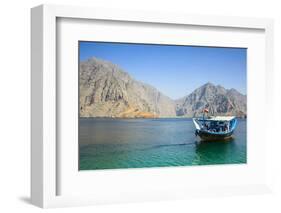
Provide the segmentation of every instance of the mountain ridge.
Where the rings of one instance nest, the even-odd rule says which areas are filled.
[[[196,89],[188,95],[180,99],[176,100],[176,111],[177,116],[185,116],[190,117],[199,116],[205,108],[208,108],[210,114],[215,115],[232,115],[240,117],[244,117],[247,115],[246,110],[247,110],[246,101],[246,95],[241,94],[237,90],[232,88],[230,89],[226,89],[220,85],[215,85],[209,82]]]
[[[136,80],[121,68],[109,61],[92,57],[85,61],[80,62],[80,79],[80,117],[105,117],[128,118],[147,118],[170,117],[192,117],[200,115],[205,107],[209,108],[210,114],[223,115],[233,115],[241,117],[246,116],[246,95],[241,94],[235,89],[226,89],[220,85],[215,85],[209,82],[196,89],[188,95],[176,100],[170,98],[151,85]]]

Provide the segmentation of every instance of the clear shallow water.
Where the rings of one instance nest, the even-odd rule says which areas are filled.
[[[201,142],[199,138],[194,135],[195,128],[191,119],[174,119],[172,118],[164,119],[86,119],[80,118],[79,146],[79,166],[80,170],[110,169],[123,168],[135,168],[154,167],[177,166],[202,165],[229,164],[233,164],[246,163],[246,120],[240,118],[232,140],[224,142]]]

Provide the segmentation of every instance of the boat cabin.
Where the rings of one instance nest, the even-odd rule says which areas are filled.
[[[230,128],[230,121],[234,119],[234,117],[228,117],[218,116],[216,117],[212,117],[205,119],[198,119],[198,120],[201,124],[201,130],[203,130],[213,132],[228,132]]]

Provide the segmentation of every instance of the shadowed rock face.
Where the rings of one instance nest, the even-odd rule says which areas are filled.
[[[176,101],[176,112],[177,116],[181,116],[194,117],[201,115],[204,108],[209,108],[209,115],[234,115],[240,117],[246,116],[247,105],[246,96],[241,94],[237,90],[233,89],[228,90],[219,85],[217,86],[210,83],[208,83],[195,90],[189,95],[182,98]]]
[[[152,118],[159,117],[182,116],[191,117],[201,115],[204,108],[208,105],[210,114],[219,115],[231,115],[242,116],[246,115],[246,96],[241,94],[234,89],[226,90],[225,88],[208,83],[197,89],[189,95],[178,100],[174,101],[160,92],[155,88],[147,84],[135,80],[127,73],[117,66],[107,61],[95,58],[91,58],[86,61],[80,62],[80,117],[109,117],[132,118]]]
[[[143,117],[147,118],[152,117],[159,117],[176,116],[175,107],[175,103],[168,97],[164,95],[152,86],[143,83],[135,80],[127,73],[112,63],[95,58],[92,58],[88,60],[80,63],[80,117]]]

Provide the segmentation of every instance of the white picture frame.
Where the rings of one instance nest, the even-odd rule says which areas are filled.
[[[238,182],[231,185],[227,184],[207,187],[206,186],[200,187],[198,183],[193,183],[194,187],[187,186],[182,188],[179,188],[173,185],[169,187],[159,189],[144,190],[140,193],[130,185],[131,191],[119,192],[123,195],[121,197],[118,192],[112,192],[112,196],[106,193],[93,196],[82,192],[78,195],[69,194],[65,195],[58,192],[58,185],[64,180],[60,178],[61,167],[65,164],[58,164],[60,152],[57,151],[61,148],[57,143],[59,133],[57,132],[58,110],[57,89],[60,83],[57,78],[57,52],[58,20],[61,18],[68,19],[112,21],[139,23],[151,23],[155,25],[170,26],[195,26],[211,28],[227,29],[228,31],[241,29],[262,31],[264,36],[261,40],[265,42],[264,49],[264,63],[265,67],[261,68],[263,70],[261,74],[265,74],[265,78],[258,78],[266,85],[260,89],[264,94],[262,107],[271,106],[274,101],[271,92],[273,88],[273,21],[269,19],[246,18],[236,17],[223,17],[196,15],[158,13],[139,11],[128,11],[107,9],[66,6],[42,5],[31,9],[31,54],[32,58],[31,67],[32,78],[31,129],[31,199],[32,203],[43,208],[52,207],[87,205],[102,203],[107,203],[149,200],[163,200],[167,199],[204,196],[261,193],[270,191],[270,184],[267,177],[271,175],[267,169],[269,165],[263,165],[261,169],[258,169],[257,174],[264,173],[264,178],[259,179],[253,184]],[[155,175],[160,174],[158,178],[160,183],[161,175],[166,176],[168,170],[156,169],[152,170],[135,172],[131,178],[135,178],[137,174],[142,175],[149,172]],[[190,167],[173,170],[179,176],[194,169],[196,167]],[[265,141],[267,147],[270,140],[268,124],[265,128]],[[267,112],[263,119],[269,123],[272,119]],[[110,173],[103,173],[99,170],[99,176],[106,177]],[[205,171],[197,169],[197,175],[202,175]],[[228,167],[225,171],[231,171],[234,167]],[[204,170],[213,170],[210,167]],[[125,173],[128,177],[129,170]],[[252,100],[253,104],[256,100]],[[217,166],[216,170],[220,170]]]

